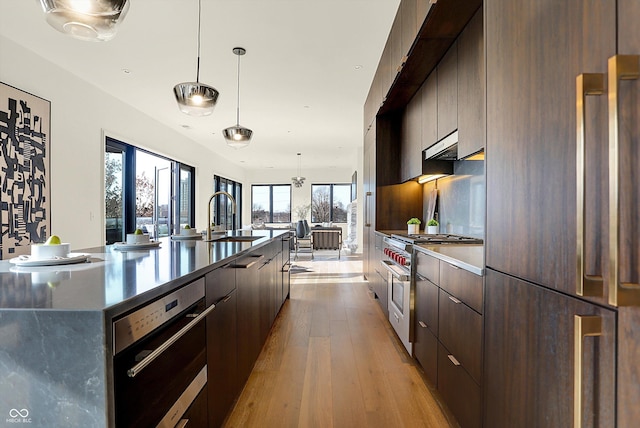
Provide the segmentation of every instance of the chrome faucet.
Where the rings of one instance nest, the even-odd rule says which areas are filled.
[[[217,191],[209,197],[208,206],[207,237],[207,241],[212,241],[212,236],[211,232],[212,228],[211,223],[211,206],[212,202],[216,196],[222,195],[226,195],[232,203],[232,215],[235,215],[237,206],[236,202],[232,195],[227,192],[223,191]],[[234,227],[235,225],[235,219],[234,221]]]

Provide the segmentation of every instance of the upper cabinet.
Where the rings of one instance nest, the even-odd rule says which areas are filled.
[[[458,66],[458,58],[457,43],[454,43],[439,63],[437,69],[437,103],[438,107],[437,122],[437,135],[439,140],[454,132],[458,127],[458,76],[457,72]]]
[[[421,155],[422,149],[421,145],[422,141],[422,110],[423,98],[422,93],[422,89],[415,95],[407,106],[402,118],[401,141],[401,181],[406,181],[410,179],[418,177],[422,174],[422,157]]]
[[[433,145],[438,140],[437,123],[438,108],[437,89],[437,73],[433,72],[427,79],[421,88],[422,98],[422,130],[421,151]]]
[[[458,158],[461,159],[482,150],[485,146],[486,133],[485,96],[485,82],[483,20],[482,7],[472,19],[457,40],[458,52],[458,65],[457,69],[458,87],[458,129],[459,133],[458,150]]]

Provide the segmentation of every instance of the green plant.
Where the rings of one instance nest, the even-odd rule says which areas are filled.
[[[417,218],[414,217],[407,221],[408,226],[409,225],[411,224],[415,224],[420,225],[421,224],[421,220]]]
[[[427,224],[427,226],[439,226],[439,225],[438,221],[434,219],[430,219]]]

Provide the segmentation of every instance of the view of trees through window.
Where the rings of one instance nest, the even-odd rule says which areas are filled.
[[[347,221],[347,207],[350,202],[351,196],[351,184],[312,184],[312,191],[311,220],[313,223],[334,222],[343,223]]]
[[[253,224],[266,223],[291,223],[291,185],[252,185],[252,210],[251,219]]]
[[[155,238],[170,235],[177,224],[193,222],[193,168],[189,166],[108,138],[105,153],[105,200],[106,244],[122,241],[127,233],[132,233],[136,228],[140,228]],[[173,200],[179,201],[179,207],[174,206]]]

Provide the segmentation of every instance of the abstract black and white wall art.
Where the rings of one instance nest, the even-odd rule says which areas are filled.
[[[50,187],[49,183],[50,149],[50,102],[0,82],[0,259],[8,259],[24,252],[31,243],[44,242],[50,230]]]

